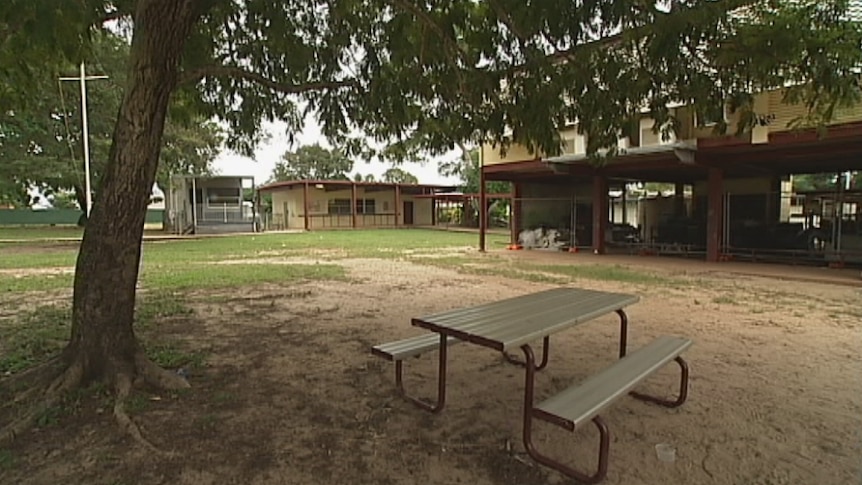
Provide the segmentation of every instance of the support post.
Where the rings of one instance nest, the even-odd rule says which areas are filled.
[[[351,202],[352,212],[351,210],[352,218],[352,226],[354,229],[357,228],[357,201],[358,203],[357,194],[357,186],[355,182],[351,182]]]
[[[674,215],[678,218],[684,217],[686,212],[685,208],[684,187],[684,183],[675,183],[674,190]]]
[[[395,218],[394,224],[397,228],[401,225],[400,222],[399,217],[401,209],[401,188],[399,184],[395,184],[394,188],[395,192],[395,205],[394,210]]]
[[[304,228],[307,232],[310,230],[309,217],[309,185],[307,181],[303,185],[303,193]]]
[[[480,252],[486,252],[486,238],[487,216],[487,200],[485,176],[483,167],[480,167],[479,208],[479,248]]]
[[[721,252],[723,210],[723,171],[718,168],[710,168],[708,178],[707,215],[707,226],[706,251],[707,261],[711,262],[715,262],[719,261]]]
[[[192,179],[192,232],[196,233],[198,221],[197,220],[197,205],[196,182],[196,178],[193,174]]]
[[[621,219],[622,224],[628,224],[627,209],[627,195],[628,191],[627,190],[628,184],[623,182],[622,189],[621,210],[622,214]]]
[[[604,254],[605,250],[605,234],[609,212],[608,203],[608,184],[607,177],[603,174],[598,174],[593,176],[593,222],[592,245],[594,254]]]
[[[431,223],[432,227],[436,227],[437,223],[437,207],[436,198],[431,197]]]
[[[514,245],[519,243],[519,233],[521,229],[522,217],[522,206],[521,202],[522,194],[522,187],[520,183],[513,183],[512,199],[511,201],[512,213],[510,221],[511,228],[510,243]]]

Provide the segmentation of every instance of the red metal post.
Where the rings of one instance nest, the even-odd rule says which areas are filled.
[[[487,199],[484,167],[480,167],[480,178],[479,209],[479,248],[480,252],[486,252],[486,239],[487,217]]]
[[[357,228],[357,185],[354,181],[351,185],[352,205],[352,226],[354,229]]]
[[[510,224],[510,244],[514,245],[518,244],[518,236],[521,229],[522,208],[521,203],[521,196],[522,188],[520,183],[512,183],[513,190],[512,191],[512,198],[510,202],[512,209]]]
[[[609,215],[608,198],[608,181],[606,176],[602,174],[598,174],[593,177],[593,216],[592,247],[595,254],[604,254],[605,250],[605,234]]]
[[[395,205],[394,209],[395,219],[394,224],[396,227],[400,226],[399,217],[400,212],[401,208],[401,188],[399,184],[395,184]]]
[[[707,217],[706,257],[708,262],[715,262],[719,261],[721,253],[722,228],[723,214],[723,171],[718,168],[710,168],[708,178]]]
[[[310,230],[309,217],[309,185],[306,181],[303,185],[303,194],[304,216],[304,227],[306,231]]]

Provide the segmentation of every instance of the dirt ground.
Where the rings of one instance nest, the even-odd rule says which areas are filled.
[[[572,482],[530,461],[520,441],[523,373],[493,352],[463,344],[451,348],[447,408],[433,416],[401,400],[394,391],[393,365],[369,354],[371,345],[422,333],[408,324],[411,317],[541,290],[551,285],[506,278],[466,275],[446,269],[390,260],[342,260],[353,280],[224,290],[189,295],[195,314],[162,323],[162,331],[207,354],[206,365],[190,374],[191,392],[144,398],[133,414],[146,436],[174,457],[153,457],[119,432],[109,413],[95,405],[18,439],[5,466],[0,461],[0,484],[375,484],[555,484]],[[664,333],[691,337],[696,344],[685,354],[692,370],[689,401],[675,411],[624,398],[603,415],[612,432],[609,484],[726,484],[753,485],[844,484],[860,482],[860,430],[862,426],[862,357],[859,352],[862,293],[859,288],[713,272],[687,275],[687,284],[659,287],[583,280],[579,287],[638,293],[643,300],[630,308],[630,349]],[[614,360],[618,327],[615,317],[606,317],[553,337],[551,363],[537,381],[539,400],[593,373]],[[591,428],[573,433],[539,423],[536,442],[549,453],[587,470],[594,466],[597,434]],[[430,395],[435,387],[432,355],[407,364],[407,385],[419,394]],[[670,395],[677,381],[676,369],[671,365],[644,385],[644,390]],[[656,443],[671,443],[678,451],[673,465],[656,460]]]

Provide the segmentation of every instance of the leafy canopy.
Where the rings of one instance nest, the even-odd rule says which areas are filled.
[[[674,101],[693,105],[705,117],[719,119],[725,103],[742,113],[739,130],[764,121],[763,114],[754,112],[752,93],[792,85],[786,100],[804,103],[811,111],[804,121],[823,124],[843,104],[859,101],[858,67],[862,64],[862,28],[846,19],[847,0],[550,0],[536,3],[517,0],[179,0],[195,5],[199,16],[188,39],[176,98],[206,119],[215,118],[228,123],[228,146],[249,154],[265,134],[262,123],[279,118],[288,124],[288,133],[299,132],[307,115],[318,116],[326,136],[349,155],[367,151],[363,136],[384,147],[386,157],[408,158],[419,149],[441,154],[461,142],[497,141],[502,146],[515,141],[550,154],[559,152],[558,126],[576,119],[591,152],[615,145],[617,137],[647,108],[662,126],[676,123],[666,105]],[[106,18],[124,18],[134,8],[164,0],[62,0],[45,9],[47,0],[7,0],[0,14],[0,66],[15,66],[0,70],[0,101],[19,96],[29,86],[42,60],[62,57],[77,61],[91,54],[94,35]]]
[[[419,183],[418,178],[414,175],[407,171],[398,167],[391,167],[384,172],[382,176],[382,180],[387,183],[410,184],[415,184]]]
[[[288,151],[283,155],[281,160],[277,162],[270,179],[271,182],[295,180],[349,180],[348,174],[352,171],[354,162],[340,151],[336,149],[327,149],[318,144],[301,146],[294,151]]]
[[[19,99],[0,110],[0,201],[22,206],[29,205],[28,189],[34,186],[49,194],[65,190],[73,191],[80,206],[84,207],[84,163],[80,87],[79,82],[58,82],[59,76],[76,77],[80,68],[70,62],[59,61],[32,78],[33,84],[26,89],[32,94],[25,100]],[[91,177],[98,197],[96,185],[107,163],[112,134],[125,84],[125,67],[129,54],[129,46],[124,40],[110,33],[93,34],[90,49],[91,62],[88,74],[108,75],[108,79],[87,81],[87,106]],[[166,188],[170,173],[208,173],[212,162],[218,154],[224,137],[219,126],[186,109],[177,101],[166,127],[162,142],[161,161],[156,183]]]

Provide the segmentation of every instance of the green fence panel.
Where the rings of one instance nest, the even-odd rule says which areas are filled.
[[[24,209],[0,209],[0,226],[4,226],[25,225],[29,226],[50,225],[76,225],[81,215],[81,211],[76,209],[60,209],[38,210],[37,211]],[[151,224],[159,224],[163,222],[164,214],[164,209],[152,209],[147,211],[146,219],[146,223]]]

